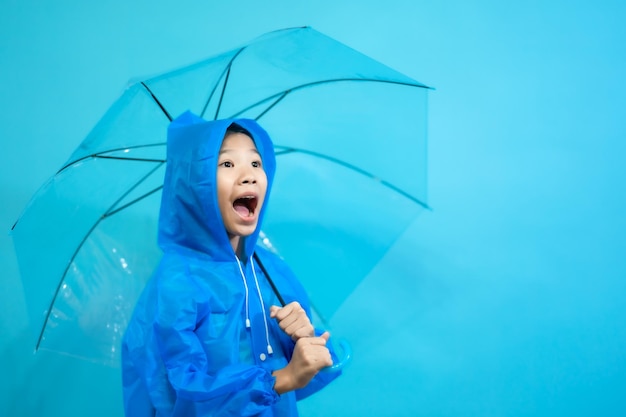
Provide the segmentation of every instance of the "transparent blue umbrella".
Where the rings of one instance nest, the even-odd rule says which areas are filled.
[[[35,194],[12,231],[32,326],[36,335],[33,346],[112,365],[119,364],[119,345],[136,300],[162,255],[156,245],[158,207],[165,164],[166,129],[170,120],[188,109],[206,119],[241,117],[257,119],[275,141],[278,167],[260,242],[283,255],[306,287],[318,319],[327,323],[342,302],[385,254],[386,250],[426,204],[426,86],[308,27],[271,32],[248,44],[197,63],[129,86],[60,170]]]

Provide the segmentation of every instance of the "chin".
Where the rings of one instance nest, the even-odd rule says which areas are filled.
[[[255,232],[257,226],[256,224],[248,226],[242,227],[237,227],[234,234],[238,236],[243,238],[247,237],[251,235]]]

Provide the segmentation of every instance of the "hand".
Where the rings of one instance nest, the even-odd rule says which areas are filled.
[[[325,332],[319,337],[308,337],[300,338],[296,343],[292,357],[288,365],[285,368],[272,372],[276,379],[274,389],[279,395],[289,391],[302,388],[307,385],[310,381],[322,369],[333,365],[332,359],[326,343],[330,336],[329,332]]]
[[[278,322],[280,328],[296,342],[301,338],[315,336],[314,328],[306,312],[299,303],[294,301],[281,308],[277,306],[270,306],[270,317],[275,318]]]

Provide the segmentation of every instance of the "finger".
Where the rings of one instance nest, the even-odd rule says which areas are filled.
[[[294,312],[299,312],[300,310],[304,311],[300,305],[297,301],[292,302],[286,305],[281,309],[277,312],[276,317],[278,320],[282,320],[293,313]]]
[[[281,309],[282,308],[275,305],[271,305],[273,306],[270,306],[270,316],[271,318],[275,318],[277,314]]]
[[[293,330],[293,334],[292,339],[297,339],[305,337],[313,337],[314,335],[314,329],[312,325],[308,324],[300,327],[294,331]]]
[[[325,346],[330,335],[327,331],[324,334],[318,337],[314,337],[299,339],[300,340],[304,340],[308,341],[308,344],[313,345]]]
[[[281,329],[290,334],[292,334],[299,328],[305,326],[310,326],[311,324],[310,320],[303,309],[298,310],[300,311],[295,311],[282,318],[281,319],[282,311],[277,314],[275,318],[278,320],[279,325]]]
[[[306,314],[302,314],[298,319],[294,321],[290,324],[286,326],[284,326],[287,320],[280,323],[281,328],[284,328],[284,332],[290,335],[297,337],[311,337],[315,336],[315,329],[309,318]]]
[[[321,346],[312,346],[311,348],[312,350],[308,352],[310,354],[309,358],[310,362],[308,362],[318,370],[332,365],[333,363],[332,358],[329,351],[327,347]]]
[[[327,348],[325,352],[321,352],[320,355],[319,361],[320,369],[328,367],[333,365],[333,361],[330,353]]]
[[[284,311],[281,311],[277,313],[276,318],[279,322],[282,328],[286,328],[293,324],[293,323],[297,322],[299,317],[298,314],[291,313],[289,314],[284,314],[283,315]]]
[[[282,328],[288,333],[292,334],[300,328],[310,325],[310,321],[306,315],[292,314],[284,319],[279,323],[281,328]]]

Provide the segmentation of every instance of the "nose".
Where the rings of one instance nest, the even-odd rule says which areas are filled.
[[[255,184],[257,181],[255,174],[255,173],[252,167],[247,167],[242,170],[240,178],[240,182],[243,184]]]

